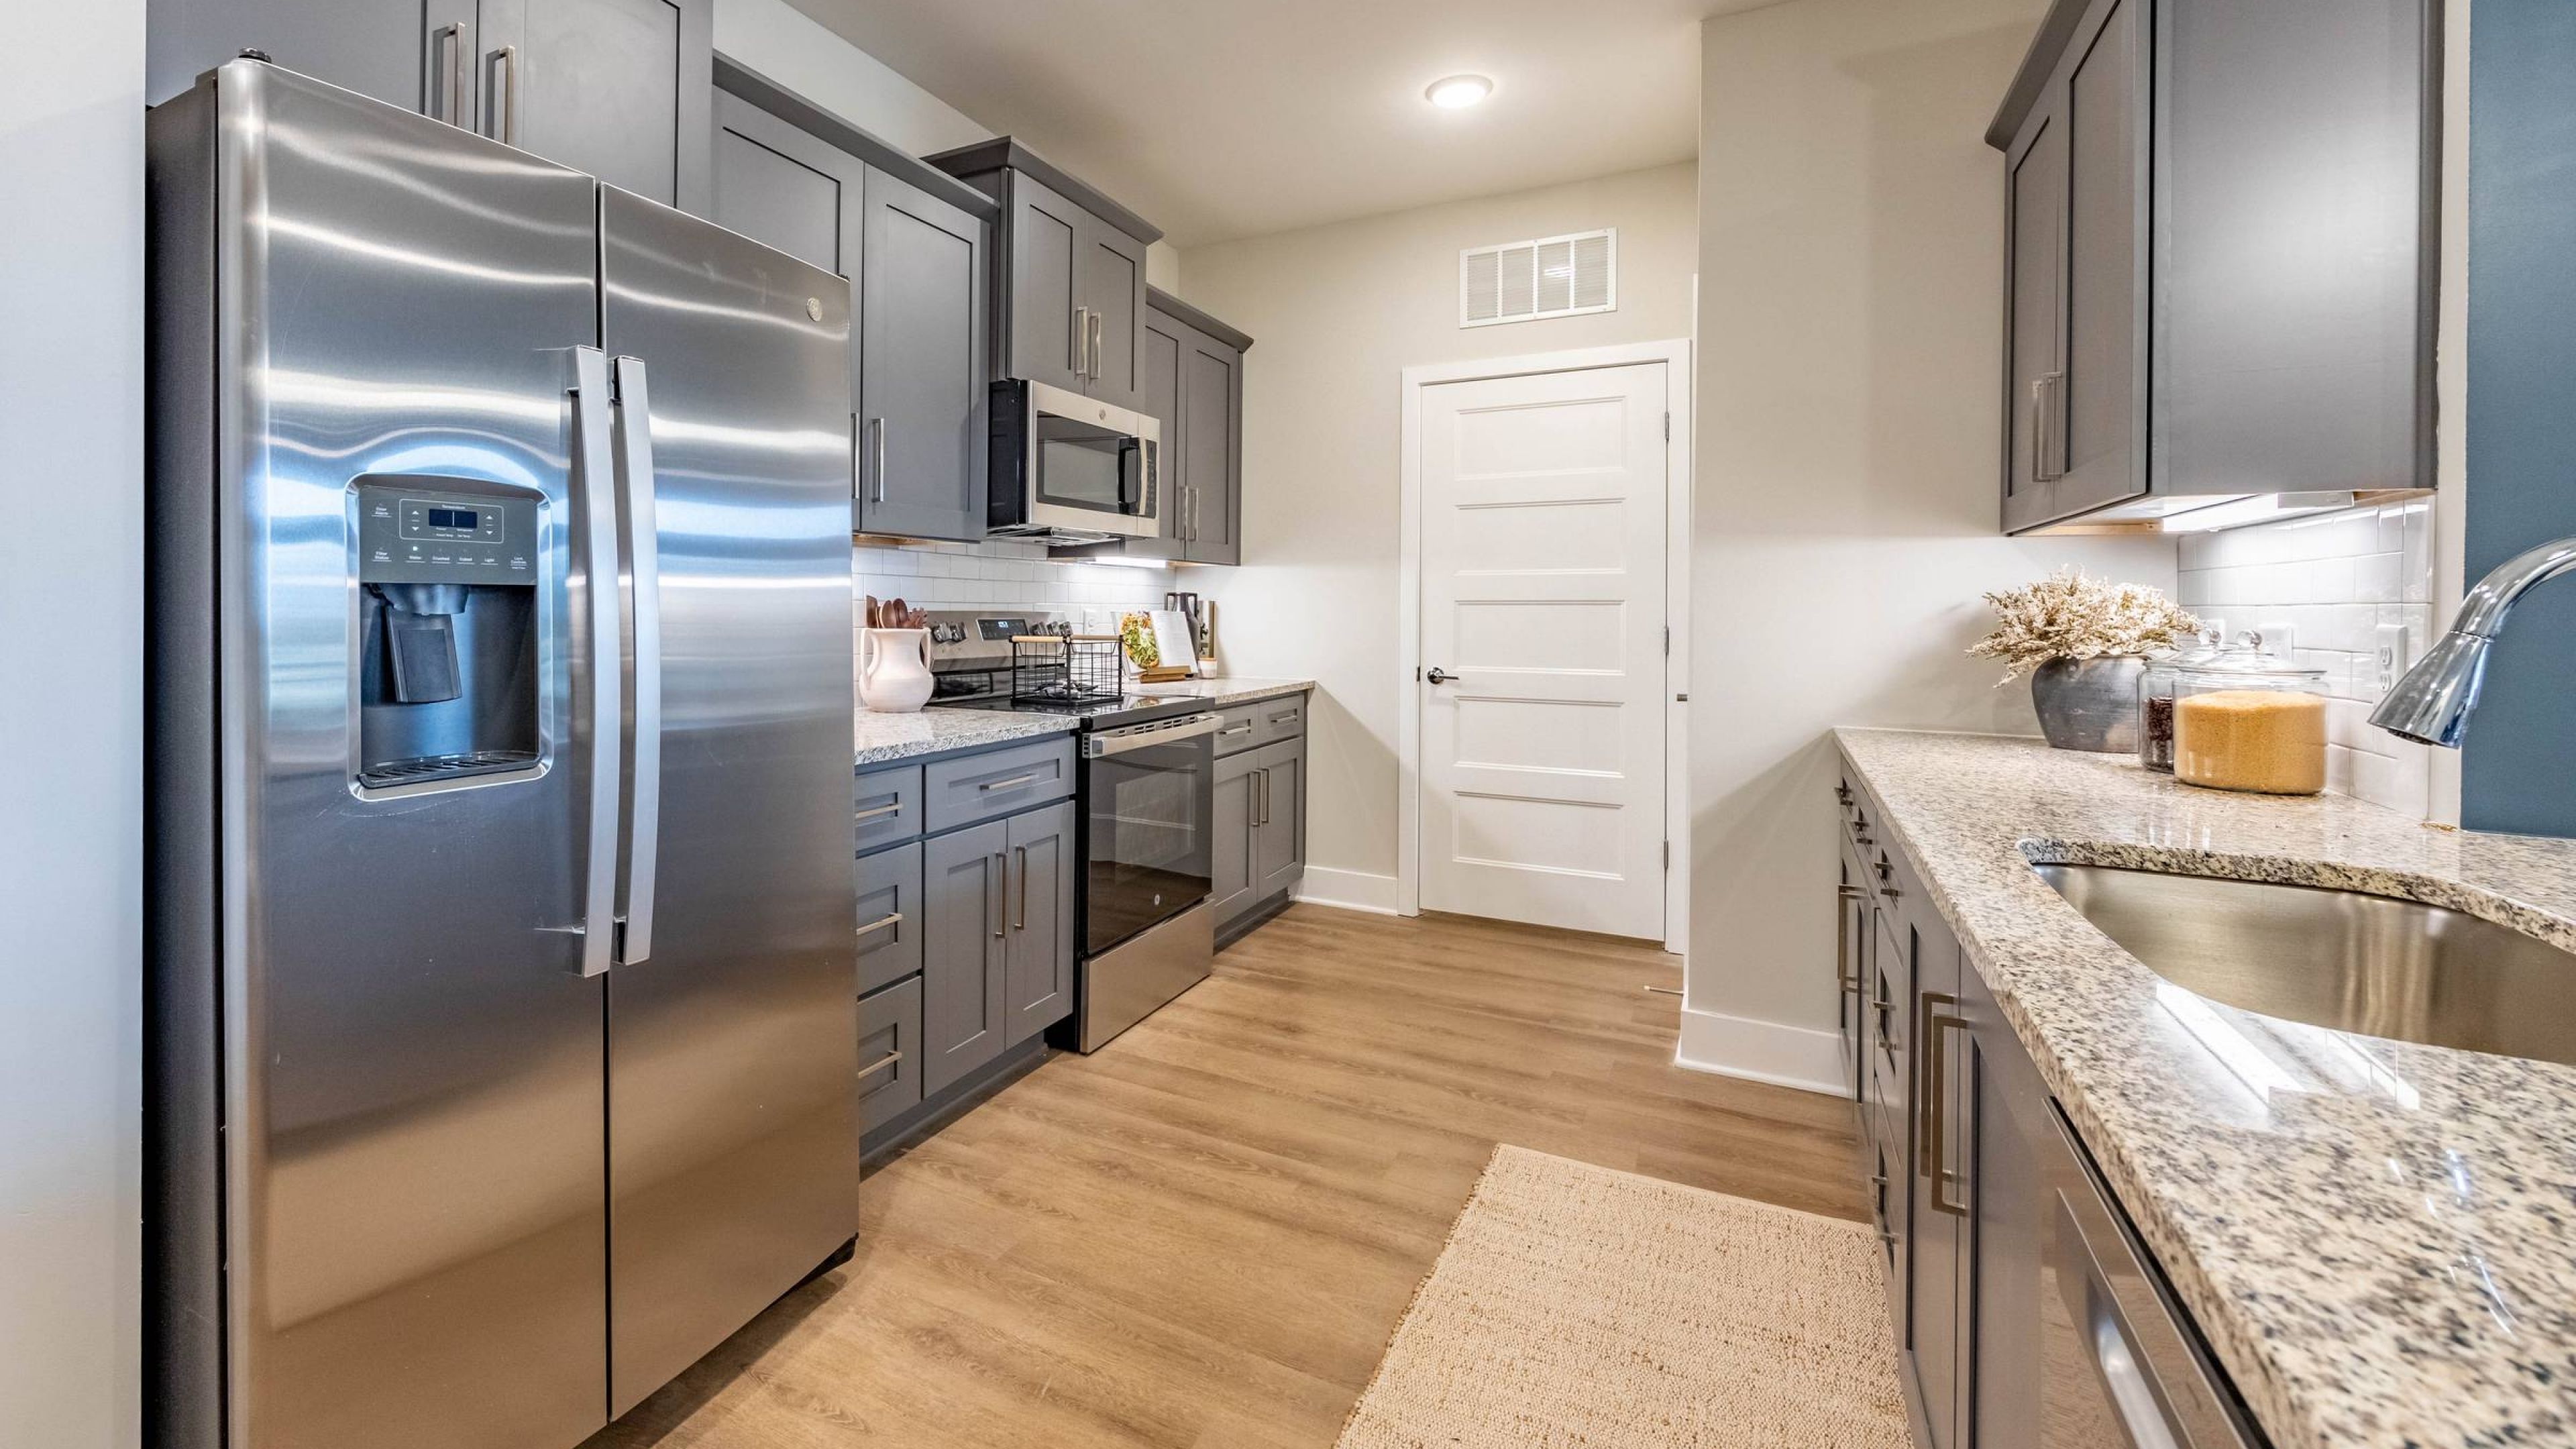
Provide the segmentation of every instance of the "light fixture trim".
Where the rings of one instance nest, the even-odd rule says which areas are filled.
[[[1495,83],[1490,77],[1473,73],[1461,73],[1444,77],[1431,83],[1424,91],[1425,99],[1437,108],[1457,110],[1474,106],[1489,98],[1495,89]]]

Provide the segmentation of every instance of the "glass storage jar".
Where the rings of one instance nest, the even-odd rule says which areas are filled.
[[[2139,761],[2146,769],[2171,774],[2174,768],[2174,699],[2181,671],[2211,661],[2221,652],[2219,634],[2210,629],[2185,646],[2149,656],[2139,680],[2137,733]]]
[[[2187,783],[2217,789],[2288,795],[2317,794],[2324,788],[2326,775],[2326,705],[2323,670],[2303,668],[2265,652],[2259,634],[2248,634],[2210,658],[2177,671],[2173,711],[2175,776]]]

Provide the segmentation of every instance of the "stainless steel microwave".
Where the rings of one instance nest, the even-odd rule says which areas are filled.
[[[1163,499],[1159,420],[1051,385],[1025,380],[1004,380],[992,384],[988,529],[991,534],[1069,542],[1096,542],[1123,536],[1152,537],[1162,532],[1158,513]]]

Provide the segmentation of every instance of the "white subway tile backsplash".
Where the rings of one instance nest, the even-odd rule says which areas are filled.
[[[2419,650],[2431,634],[2430,500],[2418,500],[2214,533],[2185,535],[2179,545],[2178,602],[2203,618],[2224,617],[2230,630],[2263,629],[2269,636],[2286,625],[2293,654],[2303,666],[2323,670],[2328,706],[2328,788],[2421,817],[2430,809],[2430,753],[2368,726],[2367,716],[2380,694],[2376,653],[2380,626],[2401,625]]]
[[[1174,568],[1136,568],[1051,560],[1043,546],[1016,542],[981,543],[859,544],[853,548],[854,596],[896,597],[925,610],[954,611],[996,608],[1017,611],[1064,613],[1077,619],[1086,630],[1106,630],[1119,612],[1160,606],[1164,595],[1178,586]],[[854,627],[859,618],[854,597]]]

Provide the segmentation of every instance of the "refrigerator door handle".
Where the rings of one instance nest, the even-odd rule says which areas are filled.
[[[620,355],[612,364],[619,517],[622,525],[626,618],[625,700],[632,739],[625,831],[618,852],[623,874],[618,886],[618,964],[648,960],[652,946],[657,865],[662,703],[657,518],[646,365],[641,358]]]
[[[571,586],[581,591],[574,665],[588,687],[580,707],[586,713],[590,763],[588,788],[581,976],[605,975],[613,961],[623,721],[621,670],[617,667],[621,632],[621,602],[616,580],[618,553],[612,403],[608,359],[599,349],[583,345],[574,350],[572,483],[576,506],[576,562]]]

